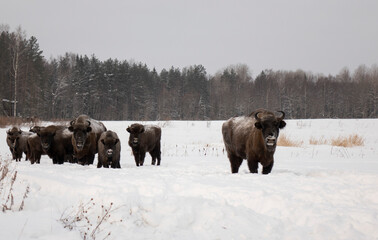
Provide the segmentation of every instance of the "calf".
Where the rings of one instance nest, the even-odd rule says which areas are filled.
[[[120,163],[120,156],[121,146],[120,141],[117,134],[115,132],[111,131],[107,131],[102,133],[98,142],[98,162],[97,167],[99,168],[103,166],[104,167],[108,169],[109,165],[113,168],[121,168]]]
[[[135,160],[136,166],[143,166],[145,156],[146,152],[149,152],[152,158],[152,165],[155,165],[157,158],[157,165],[160,165],[161,159],[160,143],[161,137],[161,129],[159,126],[151,125],[133,124],[126,129],[130,134],[128,143],[132,150]]]
[[[230,163],[232,173],[237,173],[241,164],[242,164],[243,159],[247,159],[249,169],[251,173],[257,173],[258,169],[258,163],[260,162],[263,167],[262,174],[268,174],[271,172],[274,162],[273,156],[275,151],[279,134],[279,130],[285,127],[286,124],[284,120],[285,113],[281,111],[279,116],[276,116],[273,112],[263,109],[258,109],[248,116],[231,118],[222,125],[222,130],[223,138]]]

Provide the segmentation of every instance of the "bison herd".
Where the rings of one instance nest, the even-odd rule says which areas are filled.
[[[16,127],[9,128],[6,141],[12,154],[12,158],[19,162],[24,152],[26,160],[30,160],[31,164],[40,163],[41,155],[48,155],[54,164],[62,164],[66,162],[84,165],[93,164],[96,153],[98,155],[97,168],[120,168],[121,144],[118,134],[107,129],[104,124],[85,115],[80,115],[69,123],[69,126],[59,125],[51,125],[46,127],[38,126],[31,127],[29,132],[23,131]],[[284,120],[285,112],[280,111],[276,113],[263,109],[258,109],[248,116],[234,117],[223,123],[222,128],[223,139],[230,163],[232,173],[237,173],[244,159],[247,159],[248,167],[251,173],[258,173],[258,162],[263,166],[262,174],[267,174],[271,172],[274,162],[273,156],[277,145],[277,141],[280,129],[284,128],[286,124]],[[146,152],[149,152],[152,158],[152,165],[161,165],[161,127],[153,125],[145,125],[134,123],[125,130],[130,133],[128,144],[131,148],[135,159],[136,166],[143,166]]]

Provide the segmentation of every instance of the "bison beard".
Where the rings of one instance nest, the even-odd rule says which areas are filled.
[[[248,116],[240,117],[235,117],[228,120],[222,125],[222,133],[225,146],[230,163],[232,173],[237,173],[244,158],[248,160],[248,167],[251,173],[258,173],[258,162],[263,166],[262,174],[269,174],[271,171],[274,164],[274,158],[273,156],[277,145],[277,141],[279,134],[279,129],[284,128],[286,124],[283,120],[285,115],[283,111],[279,111],[280,116],[276,116],[273,112],[263,109],[258,109]]]

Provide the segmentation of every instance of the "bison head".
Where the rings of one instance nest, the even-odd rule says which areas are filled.
[[[105,139],[101,139],[101,142],[104,146],[105,156],[106,156],[108,160],[108,164],[112,165],[112,160],[113,154],[116,150],[116,146],[119,141],[119,139],[111,138],[103,138]]]
[[[12,149],[15,149],[17,146],[18,141],[17,141],[22,133],[22,132],[19,128],[15,127],[13,127],[7,131],[7,141],[9,142]]]
[[[130,134],[129,140],[129,144],[135,147],[139,145],[139,142],[140,134],[142,134],[145,130],[144,126],[140,124],[133,124],[126,129]]]
[[[283,129],[286,125],[285,121],[283,121],[285,114],[283,111],[279,111],[280,115],[280,116],[277,117],[274,113],[268,112],[256,112],[254,116],[256,120],[255,125],[256,128],[262,131],[262,134],[264,141],[265,146],[269,153],[270,152],[274,152],[277,144],[277,140],[279,135],[279,129]]]
[[[71,121],[69,129],[69,131],[73,132],[73,138],[75,142],[76,147],[78,150],[82,150],[84,148],[85,142],[89,135],[92,129],[90,126],[90,121],[86,121],[85,123],[75,123],[75,121]]]
[[[36,133],[41,132],[39,131],[45,127],[37,126],[32,126],[34,127],[30,127],[29,133],[30,132]]]
[[[40,138],[42,147],[45,152],[49,150],[53,142],[56,131],[54,130],[50,131],[46,131],[40,130],[42,131],[37,132],[37,134]]]

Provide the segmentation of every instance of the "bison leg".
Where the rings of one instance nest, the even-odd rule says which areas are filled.
[[[248,159],[248,167],[251,173],[258,173],[258,162],[254,160],[250,159]]]
[[[262,175],[263,174],[269,174],[271,171],[274,163],[273,161],[270,165],[266,166],[263,167]]]
[[[94,154],[90,154],[87,159],[87,164],[90,165],[88,164],[93,164],[95,156]]]
[[[160,147],[160,143],[158,143],[155,148],[154,151],[154,155],[156,159],[157,157],[158,162],[157,160],[157,164],[159,167],[161,160],[161,154]],[[155,165],[155,161],[154,164],[152,165]]]
[[[143,166],[144,162],[145,156],[146,153],[144,152],[140,152],[139,157],[139,162],[140,166]]]
[[[133,153],[135,161],[137,167],[139,167],[139,152],[133,149]]]
[[[102,166],[102,164],[100,158],[98,158],[97,168],[101,168]]]
[[[232,154],[230,154],[229,157],[229,159],[231,167],[231,172],[234,173],[238,173],[238,171],[242,163],[243,159]]]

